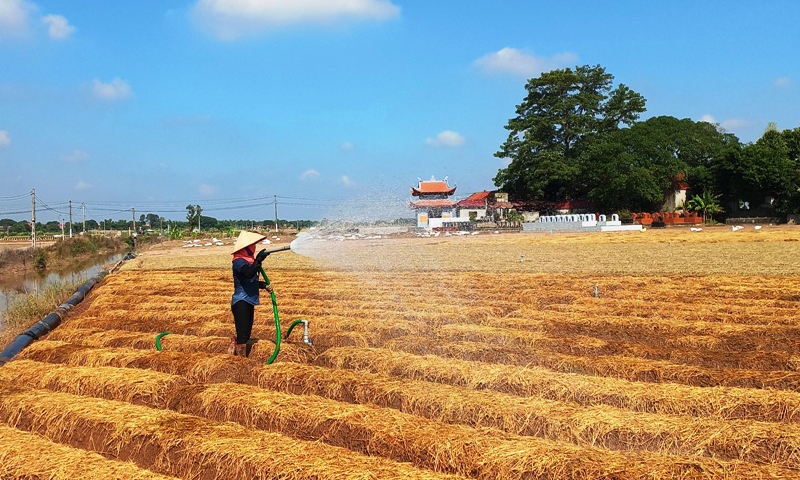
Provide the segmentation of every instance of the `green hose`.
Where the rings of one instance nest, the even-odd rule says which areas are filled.
[[[156,348],[158,351],[162,351],[161,339],[165,336],[170,334],[170,332],[163,332],[159,334],[158,334],[155,339],[155,344]]]
[[[281,338],[281,330],[276,297],[274,291],[270,292],[270,293],[276,330],[276,338],[274,350],[272,354],[266,362],[267,365],[272,364],[275,360],[280,350]],[[259,267],[261,273],[267,286],[269,286],[270,282],[263,268],[264,267]]]
[[[290,335],[295,326],[304,322],[304,320],[300,319],[295,321],[289,326],[286,335],[287,340]]]

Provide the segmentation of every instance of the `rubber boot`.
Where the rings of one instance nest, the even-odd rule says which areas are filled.
[[[246,357],[247,355],[247,345],[246,343],[244,344],[236,344],[235,349],[235,353],[233,353],[237,356]]]

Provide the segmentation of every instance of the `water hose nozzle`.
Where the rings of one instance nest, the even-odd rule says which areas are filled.
[[[279,252],[284,251],[291,250],[291,245],[287,245],[283,246],[268,250],[266,250],[267,254],[270,254]]]

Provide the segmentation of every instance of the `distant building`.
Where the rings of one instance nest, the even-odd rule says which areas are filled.
[[[664,204],[663,208],[669,211],[673,211],[677,209],[681,209],[685,207],[687,199],[687,192],[690,188],[688,184],[685,180],[685,174],[681,173],[674,178],[672,188],[665,196]]]
[[[458,219],[465,219],[486,220],[495,221],[507,218],[508,212],[513,206],[508,200],[508,194],[503,192],[496,192],[484,191],[474,193],[465,199],[457,202],[458,214]]]
[[[447,176],[442,180],[437,180],[432,176],[430,180],[424,181],[420,179],[417,187],[411,187],[411,195],[419,199],[410,201],[410,208],[416,210],[417,223],[417,227],[429,229],[441,227],[444,222],[449,221],[453,221],[456,215],[455,202],[449,198],[454,194],[457,187],[450,187],[447,181]]]

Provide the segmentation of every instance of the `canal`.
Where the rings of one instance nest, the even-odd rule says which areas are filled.
[[[23,295],[38,295],[51,285],[63,283],[80,283],[111,267],[123,257],[123,251],[93,258],[86,261],[74,264],[67,268],[56,270],[49,270],[41,273],[31,272],[23,275],[7,276],[0,276],[0,332],[5,328],[3,315],[16,296]]]

